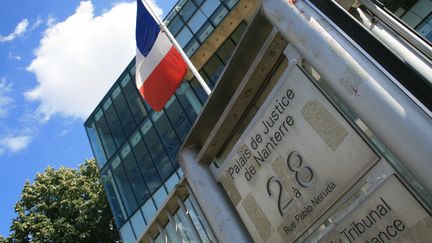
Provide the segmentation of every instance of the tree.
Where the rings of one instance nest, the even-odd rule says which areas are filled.
[[[119,239],[119,235],[114,224],[113,218],[101,184],[96,163],[94,159],[84,161],[84,164],[80,165],[78,170],[69,168],[62,167],[57,170],[49,167],[42,173],[37,174],[33,183],[26,181],[20,200],[16,203],[15,208],[17,216],[12,223],[11,230],[11,234],[7,240],[12,241],[13,238],[15,243],[38,242],[96,242],[115,242]]]

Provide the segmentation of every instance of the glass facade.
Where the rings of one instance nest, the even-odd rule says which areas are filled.
[[[176,155],[206,100],[207,96],[195,78],[187,82],[183,82],[174,95],[160,112],[155,112],[147,105],[139,94],[135,85],[135,63],[133,59],[85,123],[85,128],[95,157],[100,169],[101,179],[118,228],[125,243],[135,242],[143,233],[183,174],[176,159]],[[168,15],[166,21],[170,30],[190,57],[195,52],[236,4],[238,0],[190,0],[179,2]],[[247,25],[243,21],[216,51],[200,71],[208,84],[213,88]],[[174,213],[173,217],[177,223],[167,227],[165,231],[169,232],[175,229],[180,229],[180,236],[193,242],[197,240],[196,235],[192,236],[187,230],[190,226],[180,214]],[[204,227],[199,225],[200,220],[196,213],[191,216],[201,239],[196,242],[210,242],[209,237],[205,232]],[[192,208],[192,202],[186,201],[185,205]],[[169,239],[174,235],[169,234]],[[158,243],[158,238],[153,239]]]
[[[381,0],[384,7],[393,13],[409,26],[415,30],[426,39],[430,42],[432,42],[432,1],[428,0]]]

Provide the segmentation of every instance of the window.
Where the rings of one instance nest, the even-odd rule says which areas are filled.
[[[238,1],[239,0],[223,0],[224,4],[229,8],[231,9],[235,6]]]
[[[233,52],[235,48],[235,44],[229,37],[221,46],[217,51],[217,53],[222,60],[222,62],[226,65]]]
[[[176,15],[173,20],[171,20],[167,27],[170,31],[172,35],[176,35],[180,30],[183,26],[184,25],[183,22],[178,15]]]
[[[212,241],[206,230],[201,218],[198,214],[190,201],[190,200],[188,197],[184,202],[184,204],[188,212],[188,214],[192,221],[194,225],[197,230],[202,242],[212,242]]]
[[[206,21],[207,19],[205,15],[200,11],[197,11],[188,23],[188,25],[193,33],[197,33],[198,31],[201,27]]]
[[[246,25],[244,22],[241,22],[234,32],[231,35],[231,39],[237,44],[239,43],[241,38],[243,34],[246,29],[247,26]]]
[[[198,37],[198,39],[200,42],[204,42],[207,38],[212,32],[214,29],[214,27],[207,21],[201,28],[199,32],[197,33]]]
[[[181,141],[184,141],[191,127],[191,123],[188,118],[186,116],[182,106],[179,103],[175,96],[172,96],[170,100],[168,102],[165,107],[166,112],[172,124],[172,125],[179,136]]]
[[[117,146],[118,147],[122,146],[121,145],[125,140],[125,135],[122,129],[122,127],[112,102],[111,98],[108,98],[105,102],[103,106],[103,108],[105,112],[106,119],[112,135]]]
[[[217,9],[212,15],[210,18],[214,26],[220,25],[219,24],[228,13],[228,9],[225,6],[221,5],[217,8]]]
[[[100,168],[104,166],[107,160],[104,153],[101,141],[97,132],[95,123],[91,120],[87,122],[91,124],[90,125],[86,123],[86,129],[88,137],[89,138],[92,149],[97,161]]]
[[[153,163],[151,158],[146,147],[141,135],[138,130],[131,138],[131,143],[133,148],[133,152],[137,160],[137,163],[143,175],[149,191],[152,194],[162,183],[161,179],[157,170]]]
[[[191,31],[185,26],[176,37],[175,37],[177,41],[181,47],[185,47],[186,45],[191,39],[193,35]]]
[[[112,174],[109,168],[105,167],[101,172],[101,178],[107,197],[109,203],[115,220],[118,226],[122,225],[124,222],[127,215],[124,209],[118,190],[116,189]]]
[[[224,68],[224,65],[216,55],[214,55],[214,56],[210,58],[203,68],[203,69],[209,77],[209,78],[214,85],[218,79]]]
[[[145,142],[152,158],[156,165],[160,175],[163,180],[165,180],[175,171],[161,143],[160,139],[151,123],[150,119],[146,119],[141,128],[142,133],[145,138]]]
[[[204,104],[208,97],[206,93],[196,78],[195,77],[189,82],[192,88],[195,92],[197,94],[198,98],[202,104]]]
[[[142,207],[141,209],[144,215],[145,220],[149,223],[151,222],[156,214],[157,210],[152,200],[148,200]]]
[[[96,113],[94,118],[96,122],[96,126],[106,153],[107,158],[110,158],[114,153],[116,149],[116,148],[109,129],[103,114],[103,112],[100,108]]]
[[[180,11],[180,15],[182,16],[185,21],[189,20],[189,19],[197,8],[194,3],[190,0],[184,5]]]
[[[149,193],[140,170],[131,151],[129,144],[126,144],[121,150],[121,156],[123,160],[123,165],[132,188],[135,194],[139,204],[144,203],[149,197]]]
[[[111,162],[111,167],[114,178],[117,185],[118,190],[123,200],[126,211],[129,216],[135,211],[138,206],[137,202],[136,201],[127,177],[120,160],[119,156],[115,156],[113,160]]]
[[[151,116],[152,119],[155,127],[158,132],[164,146],[169,156],[174,163],[175,169],[179,168],[178,167],[176,156],[181,144],[179,140],[164,111],[160,111],[162,112],[153,113]]]
[[[129,136],[134,129],[135,129],[136,125],[135,121],[128,107],[125,99],[123,95],[119,86],[117,86],[114,90],[112,94],[112,97],[114,105],[119,115],[119,118],[124,130],[126,134],[126,136]]]
[[[135,85],[132,81],[129,75],[126,75],[121,82],[121,85],[123,89],[124,95],[131,110],[132,115],[134,118],[137,124],[140,124],[141,122],[147,114],[145,108],[141,99],[138,95],[137,89]]]
[[[193,37],[190,41],[185,48],[185,52],[189,58],[190,57],[191,57],[200,46],[199,42],[197,41],[195,37]]]
[[[135,233],[138,237],[141,236],[146,228],[146,224],[140,210],[137,210],[135,214],[131,217],[130,221],[133,229]]]
[[[120,228],[120,233],[122,237],[123,242],[126,243],[135,243],[136,239],[133,231],[129,223],[128,222]]]
[[[187,82],[183,82],[179,88],[177,89],[176,94],[177,98],[181,104],[189,118],[192,123],[192,125],[197,116],[200,112],[202,108],[202,106],[196,95],[194,93],[189,83]],[[201,87],[202,94],[203,92],[204,94],[204,100],[205,100],[207,96]]]
[[[219,6],[220,2],[219,0],[208,0],[204,2],[201,7],[200,7],[202,11],[203,11],[206,16],[211,16],[215,9]]]

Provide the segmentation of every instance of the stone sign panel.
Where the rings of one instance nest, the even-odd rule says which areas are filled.
[[[418,243],[431,242],[432,236],[432,218],[427,212],[402,184],[394,174],[387,179],[382,185],[332,229],[332,230],[319,240],[319,242],[328,242],[332,243],[347,242],[360,242],[373,243],[396,242]]]
[[[223,164],[224,168],[220,181],[249,231],[256,242],[292,242],[302,234],[348,190],[379,158],[373,151],[299,68],[295,67],[290,71],[286,72],[257,113]]]

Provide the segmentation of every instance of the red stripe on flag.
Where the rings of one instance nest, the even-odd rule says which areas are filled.
[[[140,88],[139,91],[149,105],[156,111],[162,110],[166,103],[171,97],[175,92],[182,81],[187,72],[187,68],[186,64],[177,50],[173,46],[167,54],[156,67]]]

